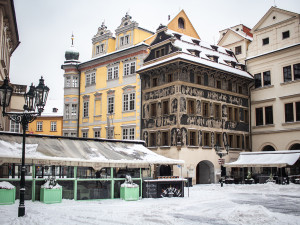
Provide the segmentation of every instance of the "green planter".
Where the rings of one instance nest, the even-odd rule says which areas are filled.
[[[16,188],[12,188],[14,189],[0,189],[0,205],[5,205],[14,204],[15,202]]]
[[[135,187],[121,187],[120,191],[120,195],[121,199],[128,201],[135,201],[139,199],[139,186]]]
[[[47,204],[56,203],[61,203],[62,201],[62,188],[51,189],[41,188],[40,193],[40,201]]]

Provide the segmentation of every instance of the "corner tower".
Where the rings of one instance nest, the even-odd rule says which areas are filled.
[[[64,63],[61,67],[64,71],[64,102],[63,125],[63,136],[71,136],[78,137],[78,115],[80,87],[80,74],[78,70],[79,58],[79,53],[74,46],[74,37],[73,33],[71,37],[72,43],[71,47],[65,52],[65,59]]]

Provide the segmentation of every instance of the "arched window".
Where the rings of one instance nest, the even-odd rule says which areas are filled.
[[[298,143],[294,144],[290,147],[289,151],[290,150],[300,150],[300,144]]]
[[[269,145],[265,146],[262,150],[263,151],[275,151],[274,147],[273,147]]]
[[[185,23],[183,19],[183,18],[180,17],[178,20],[178,28],[184,29],[185,27]]]

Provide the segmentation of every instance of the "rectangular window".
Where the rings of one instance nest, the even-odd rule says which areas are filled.
[[[241,148],[241,137],[242,136],[238,135],[236,137],[236,148]]]
[[[285,66],[287,67],[283,67],[283,70],[284,82],[288,82],[292,80],[292,73],[291,66]]]
[[[285,39],[290,37],[290,34],[289,29],[288,31],[282,32],[282,39]]]
[[[88,132],[82,132],[82,137],[84,138],[88,138]]]
[[[77,104],[72,104],[72,113],[71,111],[72,117],[76,117],[77,115]]]
[[[107,111],[108,109],[107,113],[113,113],[114,111],[114,97],[108,97],[108,107]]]
[[[100,130],[96,130],[98,131],[94,131],[94,138],[100,138]]]
[[[242,47],[241,46],[237,46],[236,48],[235,46],[235,55],[238,55],[242,53]]]
[[[115,138],[114,137],[114,127],[110,127],[109,129],[107,126],[106,131],[106,136],[107,134],[106,138],[111,139]]]
[[[151,111],[150,116],[152,117],[156,117],[156,103],[151,103],[150,108],[150,113]]]
[[[65,118],[68,119],[69,119],[70,115],[69,110],[69,104],[65,104]]]
[[[232,91],[232,81],[228,81],[228,91]]]
[[[162,140],[160,141],[162,141],[161,145],[164,146],[169,146],[169,132],[167,131],[163,131],[162,134]]]
[[[201,76],[198,75],[196,78],[196,83],[200,85],[201,85]]]
[[[57,131],[57,122],[55,121],[51,121],[51,126],[50,130],[53,131]]]
[[[123,111],[130,111],[135,109],[135,93],[130,93],[128,94],[124,94],[123,97]]]
[[[255,88],[258,88],[262,86],[261,79],[261,73],[256,74],[254,75],[255,83]]]
[[[100,51],[101,53],[104,52],[104,44],[101,44],[100,47]]]
[[[89,102],[84,102],[83,105],[83,117],[88,117],[89,115]]]
[[[239,112],[238,108],[234,108],[234,120],[235,122],[239,122]]]
[[[112,68],[108,68],[107,77],[108,80],[111,80],[112,78]]]
[[[228,137],[228,144],[230,148],[234,148],[234,141],[233,143],[234,139],[234,136],[231,134],[229,134]]]
[[[262,39],[262,44],[265,45],[269,44],[269,37],[267,38]]]
[[[294,76],[294,80],[296,80],[300,79],[300,63],[296,64],[294,64],[293,67]]]
[[[160,56],[160,50],[156,50],[155,53],[155,58],[161,57]]]
[[[195,104],[195,100],[193,100],[189,99],[187,102],[187,113],[190,115],[194,115],[195,113],[195,106],[196,108]]]
[[[192,146],[197,146],[197,135],[196,131],[189,131],[189,145]]]
[[[272,85],[271,84],[271,82],[270,71],[265,71],[267,72],[263,72],[264,86]]]
[[[222,145],[222,133],[215,133],[215,144],[221,147]]]
[[[202,102],[203,117],[209,117],[209,103],[207,102]]]
[[[246,136],[245,139],[245,149],[250,149],[250,140],[249,136]]]
[[[287,103],[289,104],[285,104],[285,122],[294,122],[294,118],[293,107],[293,103]]]
[[[158,78],[153,78],[152,81],[152,87],[156,87],[158,84]]]
[[[113,75],[113,79],[119,78],[118,77],[118,71],[119,67],[117,66],[115,66],[114,69]]]
[[[269,107],[265,107],[265,122],[266,126],[268,124],[273,124],[273,113],[272,106],[267,106]]]
[[[233,107],[229,106],[227,108],[227,113],[228,111],[227,115],[228,113],[227,117],[228,121],[233,121],[233,117],[234,119],[233,114]]]
[[[203,132],[203,146],[211,146],[210,133],[208,132]]]
[[[221,105],[219,104],[214,104],[214,115],[215,119],[221,119]]]
[[[127,76],[135,73],[135,62],[130,62],[132,63],[128,63],[124,64],[124,76]]]
[[[167,100],[163,101],[162,102],[162,109],[163,115],[168,115],[169,113],[169,101]]]
[[[249,114],[248,110],[244,110],[244,121],[245,123],[249,123]]]
[[[150,138],[149,142],[149,146],[152,147],[156,146],[157,142],[156,144],[156,133],[152,132],[154,133],[150,133],[150,137],[149,140]]]
[[[38,121],[37,124],[37,131],[43,131],[43,122],[42,121]]]
[[[216,88],[221,89],[221,82],[222,81],[218,80],[216,82]]]
[[[10,132],[19,133],[20,131],[20,124],[13,121],[10,121]]]
[[[124,37],[121,37],[120,40],[120,46],[123,46],[124,44]]]
[[[70,87],[71,85],[71,78],[70,77],[66,77],[66,87]]]
[[[263,124],[263,108],[256,108],[256,126],[264,125]]]
[[[238,91],[238,93],[241,94],[243,94],[243,90],[242,86],[238,85],[238,89],[237,87]]]
[[[96,54],[99,54],[100,50],[100,46],[98,44],[96,47]]]
[[[296,121],[300,121],[300,102],[297,102],[295,103],[296,107]]]
[[[86,86],[90,85],[91,81],[91,74],[87,74],[86,77]]]
[[[73,87],[78,87],[78,77],[74,77],[73,75],[72,86]]]
[[[128,44],[129,42],[129,35],[126,35],[125,38],[125,44]]]
[[[135,130],[135,128],[123,128],[123,130],[122,135],[123,133],[122,139],[127,140],[134,140],[135,136],[134,138]]]
[[[108,80],[117,79],[119,74],[119,67],[117,66],[113,66],[115,67],[108,68],[107,73],[107,78]]]
[[[173,82],[173,74],[168,74],[167,77],[167,81],[168,83]]]
[[[92,73],[91,76],[91,84],[95,84],[96,82],[96,73]]]

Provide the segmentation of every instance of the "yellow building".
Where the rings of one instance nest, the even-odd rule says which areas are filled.
[[[78,62],[79,54],[74,48],[73,43],[71,49],[66,52],[66,60],[62,67],[65,71],[64,76],[65,83],[64,94],[64,103],[63,136],[76,136],[90,138],[138,139],[140,139],[141,93],[140,77],[135,71],[143,65],[143,60],[147,54],[148,45],[143,41],[153,35],[153,33],[138,26],[138,23],[132,20],[130,16],[127,14],[122,18],[120,26],[115,31],[115,38],[110,30],[102,23],[97,32],[92,39],[92,59],[82,63]]]
[[[45,108],[41,116],[37,117],[33,122],[28,125],[27,133],[32,134],[52,135],[57,136],[62,136],[63,113],[62,106],[63,105],[61,101],[57,100],[48,100],[46,104]]]

